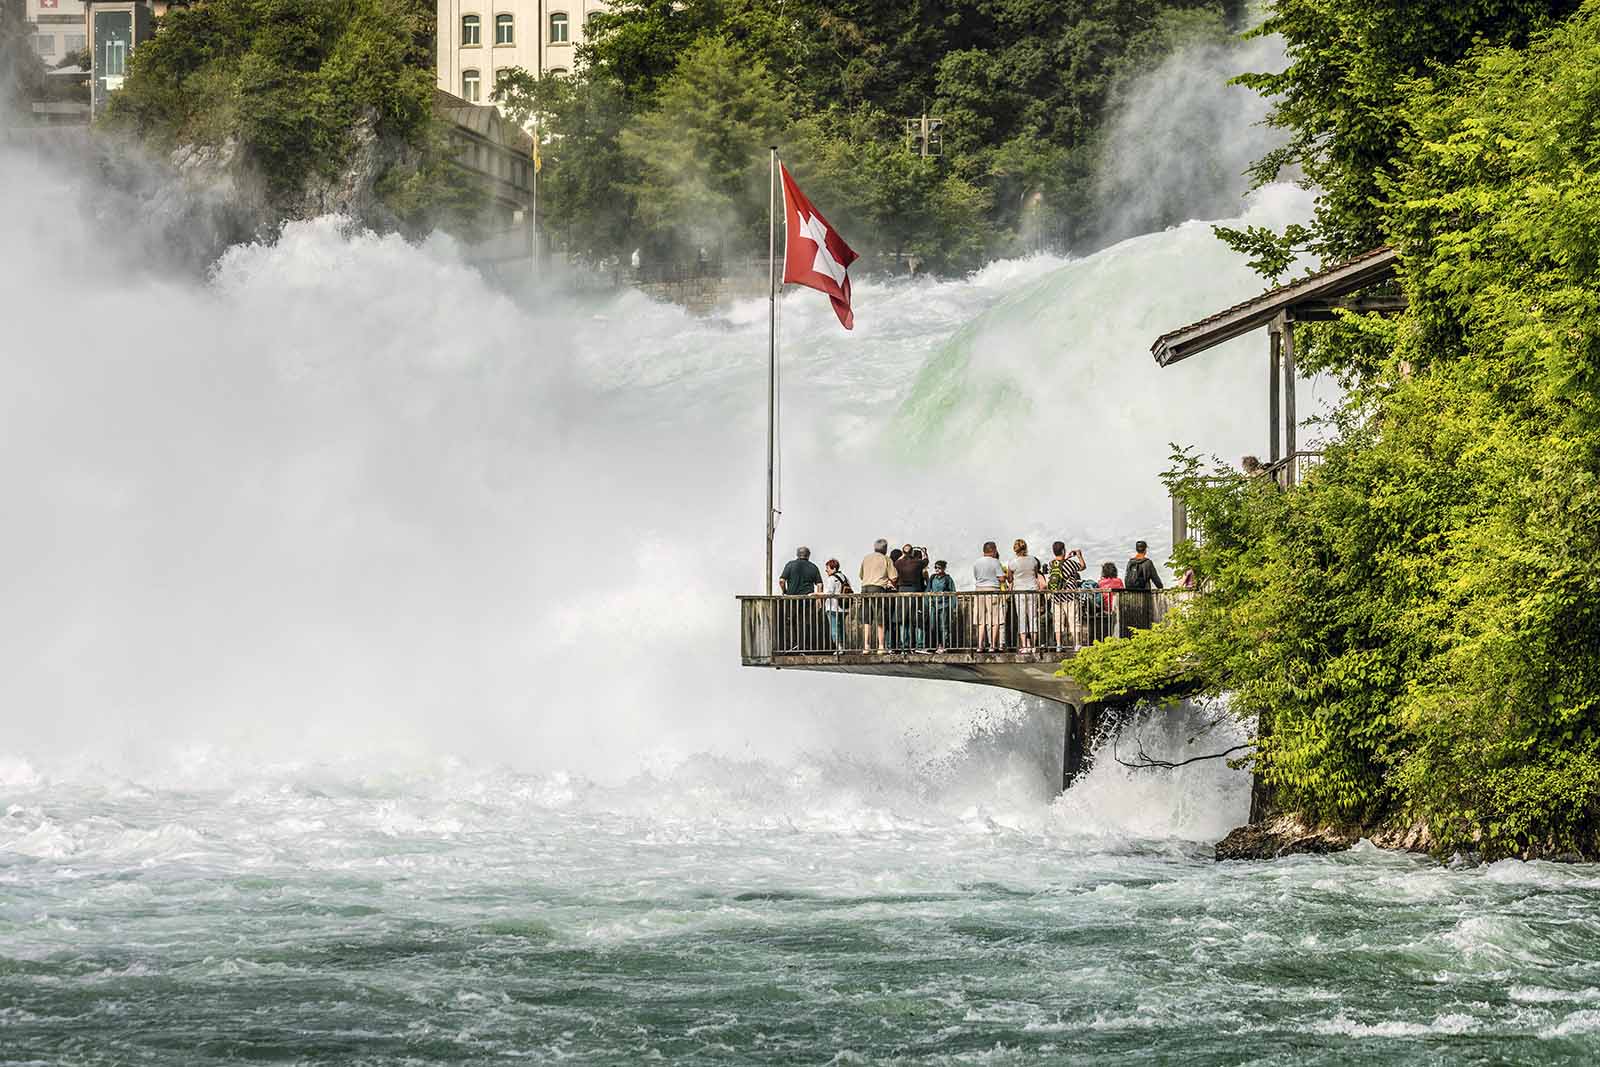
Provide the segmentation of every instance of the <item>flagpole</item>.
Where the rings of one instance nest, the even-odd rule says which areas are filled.
[[[767,461],[766,534],[766,572],[765,583],[766,595],[772,596],[774,562],[775,510],[775,433],[777,397],[776,390],[776,304],[777,286],[775,224],[777,189],[777,146],[770,147],[769,240],[769,345]]]

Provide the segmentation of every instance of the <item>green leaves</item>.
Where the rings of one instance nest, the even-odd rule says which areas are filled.
[[[131,130],[163,149],[179,143],[237,144],[240,158],[275,198],[291,198],[312,174],[330,172],[342,162],[358,119],[370,118],[375,135],[411,145],[424,157],[420,168],[427,171],[434,144],[431,136],[433,79],[429,6],[418,0],[333,0],[309,5],[293,0],[209,0],[207,4],[175,8],[162,18],[159,32],[134,52],[124,89],[113,95],[105,122]]]
[[[1212,226],[1213,233],[1236,252],[1249,257],[1250,268],[1276,284],[1293,264],[1296,258],[1305,251],[1312,232],[1307,227],[1299,224],[1290,224],[1280,236],[1266,227],[1254,226],[1238,229],[1217,225]]]
[[[1231,694],[1234,712],[1272,725],[1257,740],[1255,764],[1284,806],[1320,819],[1426,818],[1438,849],[1475,849],[1492,856],[1596,849],[1600,841],[1600,296],[1600,0],[1591,0],[1575,17],[1523,47],[1480,47],[1455,66],[1410,84],[1383,116],[1388,129],[1406,131],[1380,169],[1358,175],[1384,193],[1359,218],[1401,249],[1409,313],[1393,320],[1354,316],[1299,328],[1306,365],[1342,373],[1350,391],[1330,422],[1339,434],[1303,485],[1290,492],[1178,451],[1167,481],[1206,539],[1176,546],[1175,560],[1199,574],[1206,594],[1156,632],[1089,649],[1065,667],[1097,694],[1114,695],[1177,679],[1198,692]],[[1367,41],[1371,56],[1349,51],[1261,84],[1287,91],[1354,92],[1321,80],[1391,63],[1396,42]],[[1271,270],[1312,234],[1247,231],[1223,235]],[[1316,18],[1340,40],[1372,10],[1280,1],[1277,18]],[[1360,231],[1323,219],[1320,240],[1337,243]]]

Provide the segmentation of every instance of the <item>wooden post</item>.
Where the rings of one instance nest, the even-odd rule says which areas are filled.
[[[1297,423],[1296,404],[1297,380],[1292,321],[1285,314],[1282,327],[1282,355],[1284,386],[1283,398],[1284,408],[1285,456],[1289,460],[1285,472],[1287,485],[1291,487],[1296,483],[1295,458],[1297,447],[1296,435]]]
[[[1269,463],[1277,463],[1281,458],[1280,432],[1281,418],[1280,404],[1281,394],[1280,374],[1281,356],[1281,317],[1274,320],[1269,329],[1270,346],[1269,395]]]

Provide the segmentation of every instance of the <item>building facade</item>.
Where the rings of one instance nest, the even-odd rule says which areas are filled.
[[[97,115],[105,106],[110,94],[120,89],[127,71],[128,60],[135,48],[155,34],[156,19],[165,14],[171,3],[167,0],[79,0],[81,25],[91,54],[92,111]]]
[[[589,16],[608,8],[606,0],[438,0],[437,84],[440,89],[474,103],[489,103],[497,72],[518,66],[532,74],[571,72],[575,67],[577,46],[583,41]]]
[[[25,0],[25,14],[32,34],[31,43],[34,51],[48,67],[59,66],[69,57],[86,49],[88,44],[84,0]]]

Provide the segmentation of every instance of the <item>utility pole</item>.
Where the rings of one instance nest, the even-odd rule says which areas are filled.
[[[540,131],[537,115],[533,118],[532,179],[532,191],[530,228],[532,252],[532,272],[536,278],[540,273],[540,248],[538,224],[538,203],[540,174],[542,166]]]
[[[929,116],[925,111],[922,115],[905,119],[907,146],[911,152],[924,158],[942,156],[942,145],[943,119]]]

